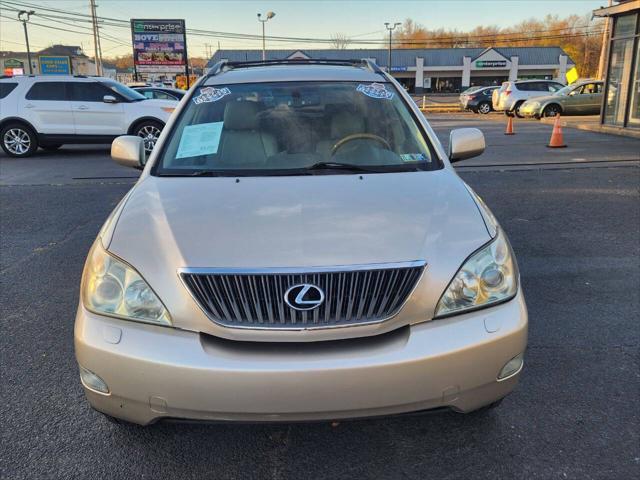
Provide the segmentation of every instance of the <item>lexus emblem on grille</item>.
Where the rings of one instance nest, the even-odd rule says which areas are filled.
[[[284,299],[287,305],[296,310],[303,311],[315,309],[323,303],[325,298],[324,292],[317,286],[310,284],[299,284],[291,287],[285,292]]]

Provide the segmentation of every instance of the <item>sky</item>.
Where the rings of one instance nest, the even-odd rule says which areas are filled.
[[[261,26],[256,17],[257,12],[274,11],[277,15],[266,24],[266,35],[320,38],[328,38],[337,31],[358,39],[378,40],[385,36],[384,22],[400,22],[409,18],[431,29],[438,28],[468,30],[480,25],[510,26],[528,18],[543,18],[547,13],[563,17],[572,14],[587,15],[594,9],[607,4],[607,0],[439,0],[274,0],[266,1],[232,0],[96,0],[99,16],[128,20],[132,18],[185,18],[187,28],[192,28],[257,35],[261,34]],[[60,9],[69,12],[89,14],[89,0],[11,0],[12,5],[0,0],[0,50],[25,51],[24,36],[21,23],[14,20],[16,12],[9,9],[19,3],[36,11],[32,22],[53,25],[51,20],[37,18],[38,6]],[[29,26],[29,36],[33,51],[57,43],[82,46],[90,56],[93,48],[90,24],[79,23],[79,27],[57,24],[59,28],[82,31],[76,34],[33,25]],[[188,36],[189,56],[207,56],[207,51],[215,51],[219,46],[223,49],[246,48],[261,48],[261,41]],[[102,43],[103,56],[107,57],[131,53],[130,34],[125,28],[105,27]],[[282,43],[267,41],[267,48],[303,49],[327,47],[316,43]],[[368,45],[361,48],[377,48],[379,45]]]

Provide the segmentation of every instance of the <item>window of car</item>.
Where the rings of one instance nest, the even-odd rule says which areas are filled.
[[[70,85],[71,94],[70,96],[72,101],[95,102],[103,102],[104,96],[109,95],[114,96],[114,92],[97,82],[71,82]],[[119,95],[115,98],[122,99]]]
[[[28,100],[37,100],[60,101],[67,101],[66,82],[35,82],[27,93],[25,97]]]
[[[143,94],[147,99],[153,99],[154,97],[154,92],[150,90],[137,90],[138,92]]]
[[[161,91],[157,91],[153,92],[153,98],[158,99],[176,100],[176,97],[165,92]]]
[[[145,96],[129,87],[121,83],[110,80],[98,82],[112,91],[110,94],[116,93],[116,97],[121,96],[127,101],[131,102],[144,100],[147,98]]]
[[[536,85],[535,83],[516,83],[515,85],[518,90],[523,91],[533,91],[537,90]]]
[[[583,94],[594,94],[601,93],[601,90],[602,84],[596,83],[590,83],[584,85],[581,90],[582,95]]]
[[[548,83],[544,83],[545,89],[546,90],[550,92],[554,93],[562,89],[564,86],[560,84],[552,82]]]
[[[152,173],[159,175],[180,175],[211,174],[226,176],[243,175],[284,175],[317,173],[338,174],[358,170],[374,172],[432,170],[442,167],[426,135],[398,91],[391,83],[314,81],[310,82],[282,82],[202,86],[195,91],[170,133]]]
[[[0,99],[6,97],[17,87],[18,83],[12,82],[11,83],[7,82],[0,82]]]

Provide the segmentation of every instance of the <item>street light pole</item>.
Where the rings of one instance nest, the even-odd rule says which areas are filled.
[[[27,50],[27,54],[29,66],[29,74],[32,75],[33,73],[31,57],[29,42],[28,35],[27,23],[30,19],[31,14],[32,16],[36,12],[32,10],[28,11],[22,10],[18,13],[18,18],[23,24],[26,46]]]
[[[272,10],[266,13],[266,17],[263,21],[261,14],[259,12],[257,15],[259,22],[261,22],[262,26],[262,61],[266,60],[265,36],[265,24],[267,21],[275,16],[275,14]]]
[[[384,24],[386,28],[389,32],[389,37],[388,58],[388,65],[387,70],[390,74],[391,70],[391,61],[392,39],[392,31],[398,26],[402,24],[398,22],[397,22],[392,25],[390,23],[386,22]]]

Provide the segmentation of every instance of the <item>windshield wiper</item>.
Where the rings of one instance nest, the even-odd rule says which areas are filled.
[[[379,173],[383,170],[363,166],[354,164],[337,162],[330,162],[322,161],[311,165],[311,166],[305,168],[305,170],[311,171],[316,170],[330,170],[334,169],[339,170],[346,170],[356,172],[368,172]]]
[[[193,177],[202,176],[211,177],[224,176],[221,172],[209,170],[198,170],[193,172],[183,173],[158,173],[157,176],[168,177]]]

